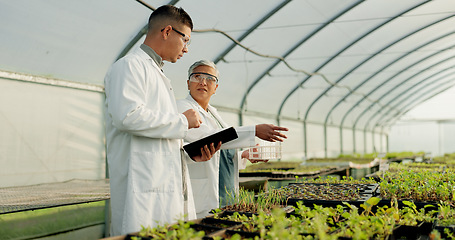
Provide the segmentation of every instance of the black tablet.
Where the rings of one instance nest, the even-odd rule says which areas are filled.
[[[195,156],[200,156],[201,154],[201,148],[214,142],[215,148],[219,142],[225,143],[235,139],[239,137],[238,136],[237,133],[233,127],[229,127],[213,134],[185,145],[183,147],[190,157],[192,158]]]

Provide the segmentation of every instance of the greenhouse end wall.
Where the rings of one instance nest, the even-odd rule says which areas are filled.
[[[0,164],[5,167],[0,168],[0,187],[21,186],[45,183],[60,182],[72,179],[87,179],[92,180],[105,178],[105,157],[103,111],[104,93],[16,80],[0,78],[0,88],[2,92],[0,96],[0,143],[1,147]]]
[[[451,153],[455,152],[455,140],[453,136],[455,136],[455,120],[434,121],[430,120],[422,120],[418,121],[411,120],[407,121],[402,121],[392,126],[389,135],[389,152],[401,152],[406,151],[419,152],[421,151],[430,153],[434,156],[440,156],[446,153]]]
[[[104,115],[103,111],[104,97],[102,86],[97,90],[76,88],[55,84],[55,80],[49,79],[46,84],[5,77],[0,77],[0,87],[2,91],[0,98],[0,141],[1,147],[0,162],[5,168],[0,169],[0,187],[19,186],[43,183],[60,182],[72,179],[105,179],[105,160]],[[305,153],[305,135],[304,124],[300,120],[280,120],[280,125],[289,128],[288,137],[282,145],[284,160],[299,160],[317,157],[335,157],[339,154],[368,153],[374,151],[383,152],[387,151],[387,138],[385,134],[367,132],[343,128],[341,139],[337,126],[327,126],[327,156],[325,153],[323,125],[315,123],[307,124],[307,152]],[[423,151],[438,155],[455,151],[453,140],[455,133],[455,121],[442,121],[435,123],[427,122],[399,123],[392,128],[389,137],[389,152],[414,151]],[[264,117],[245,115],[243,125],[251,125],[263,123],[277,124],[276,119]],[[238,112],[220,109],[220,113],[228,124],[238,126]],[[343,140],[343,153],[339,141]]]

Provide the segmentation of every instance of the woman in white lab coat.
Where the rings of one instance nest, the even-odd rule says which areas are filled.
[[[190,93],[186,99],[178,100],[177,104],[179,112],[183,112],[189,109],[193,109],[199,112],[201,116],[202,122],[200,127],[196,129],[190,129],[184,140],[187,142],[192,142],[215,132],[219,130],[230,126],[222,120],[216,109],[209,104],[210,98],[216,91],[218,87],[218,79],[219,73],[214,63],[206,60],[202,60],[193,64],[188,71],[189,78],[187,82]],[[190,176],[197,216],[199,218],[208,215],[210,210],[219,207],[219,177],[220,151],[217,151],[210,161],[198,163],[191,161],[187,161]],[[277,131],[287,131],[286,128],[275,126],[271,124],[263,124],[254,126],[244,126],[235,128],[239,137],[222,145],[220,149],[230,149],[250,147],[255,146],[255,136],[270,141],[282,141],[286,136]],[[235,172],[238,173],[239,165],[246,165],[245,161],[248,157],[248,150],[241,153],[236,153],[236,159],[234,163]]]

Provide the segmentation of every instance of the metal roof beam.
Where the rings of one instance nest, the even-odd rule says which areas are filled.
[[[413,99],[412,96],[416,96],[419,92],[428,92],[427,88],[431,87],[430,85],[436,84],[440,81],[446,79],[446,78],[454,75],[454,72],[449,72],[443,76],[439,77],[424,85],[419,88],[412,91],[410,91],[425,82],[429,81],[437,75],[450,70],[454,69],[454,66],[450,66],[450,67],[443,69],[432,75],[414,84],[413,85],[397,94],[397,96],[390,100],[388,104],[390,104],[398,100],[396,99],[405,97],[405,99],[395,104],[394,109],[399,109],[398,105],[411,100],[409,99]],[[369,122],[374,118],[372,117],[378,116],[383,109],[379,109],[376,113],[372,115],[366,123],[365,128],[367,127]],[[391,113],[390,108],[379,118],[377,122],[380,121]],[[450,59],[455,58],[453,55]],[[398,114],[401,112],[399,111],[396,113]],[[413,103],[418,100],[414,100]]]
[[[355,127],[362,116],[378,102],[384,98],[391,93],[400,86],[419,75],[436,66],[450,60],[455,59],[455,56],[451,56],[451,57],[444,59],[421,70],[406,79],[402,81],[389,91],[385,92],[378,100],[377,102],[371,104],[358,116],[353,125]],[[418,61],[417,63],[419,63],[430,58],[444,51],[441,50],[436,53]],[[385,106],[389,106],[395,99],[396,101],[396,97],[391,100],[385,104]],[[376,116],[376,115],[379,111],[378,109],[372,116]],[[413,85],[414,88],[417,85]],[[418,82],[421,83],[422,81]]]
[[[406,70],[406,68],[400,71],[396,74],[380,84],[369,92],[357,102],[347,111],[343,117],[341,122],[340,125],[343,126],[344,122],[347,117],[352,111],[355,108],[366,99],[373,93],[381,87]],[[417,30],[410,34],[413,34],[417,32],[425,29],[436,24],[448,19],[454,17],[455,15],[451,15],[451,16],[441,19],[430,24]],[[375,101],[374,100],[373,104],[378,102],[381,99],[379,99]],[[419,62],[416,62],[409,66],[409,67],[417,63]],[[352,126],[355,128],[356,123]]]
[[[418,51],[418,50],[435,42],[451,35],[455,34],[455,31],[448,33],[431,40],[415,48],[394,60],[377,71],[369,77],[367,78],[354,88],[353,87],[353,91],[355,91],[365,84],[378,74],[407,56],[414,52]],[[340,127],[340,152],[343,153],[343,144],[342,129],[344,121],[347,116],[360,102],[361,101],[359,101],[350,108],[343,117],[339,127]],[[351,92],[347,94],[341,99],[331,108],[326,117],[325,123],[327,123],[328,119],[331,114],[335,109],[337,107],[347,98],[353,93]],[[370,93],[366,94],[366,96],[371,95],[371,91]],[[381,85],[385,85],[384,81]]]
[[[453,15],[452,15],[436,21],[430,24],[420,28],[404,36],[383,48],[361,63],[354,68],[357,68],[362,65],[381,52],[392,46],[397,43],[402,41],[407,38],[415,34],[432,26],[436,24],[451,18],[455,16],[455,14]],[[369,95],[370,95],[380,87],[386,85],[384,84],[388,82],[391,80],[396,76],[401,73],[405,71],[405,69],[401,70],[403,71],[399,71],[399,73],[390,78],[371,91],[367,94],[352,107],[351,108],[351,109],[347,111],[349,112],[358,105],[366,99],[367,99]],[[380,99],[373,101],[372,105],[378,103],[381,99]],[[340,125],[343,125],[344,120],[346,116],[347,115],[345,115]],[[353,71],[349,71],[348,74],[351,72]],[[355,127],[356,124],[352,125]],[[344,78],[346,75],[342,77]]]
[[[420,101],[415,101],[411,102],[403,108],[403,112],[402,110],[398,115],[393,116],[383,124],[380,125],[383,126],[389,126],[389,127],[394,123],[402,116],[411,110],[416,106],[440,94],[445,91],[454,87],[455,83],[454,84],[455,78],[453,78],[444,83],[434,88],[441,87],[441,85],[448,84],[448,86],[443,88],[443,89]],[[424,92],[423,94],[416,99],[422,99],[425,94],[428,92]],[[453,83],[451,84],[448,83]]]
[[[284,1],[266,15],[263,17],[236,40],[240,42],[248,36],[257,28],[261,25],[271,17],[277,12],[291,1],[292,0],[288,0]],[[217,57],[215,58],[214,63],[216,64],[228,54],[237,44],[234,42],[227,48]]]
[[[282,57],[282,59],[278,59],[257,78],[253,81],[253,82],[248,88],[244,95],[243,95],[240,107],[241,113],[242,111],[243,113],[246,102],[247,97],[249,93],[256,85],[259,82],[274,68],[285,58],[299,47],[309,39],[317,33],[323,29],[338,18],[344,15],[344,14],[352,9],[359,4],[365,0],[362,0],[355,3],[338,14],[329,20],[300,41],[295,45],[288,50]],[[243,122],[243,120],[240,115],[239,122],[241,126]]]

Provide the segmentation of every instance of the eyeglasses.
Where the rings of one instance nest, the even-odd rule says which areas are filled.
[[[205,81],[207,84],[211,84],[218,83],[218,79],[216,76],[206,73],[199,72],[195,72],[195,73],[190,74],[189,80],[190,82],[201,83],[205,80]]]
[[[171,29],[174,30],[174,31],[182,36],[182,40],[184,43],[184,47],[188,48],[189,44],[190,46],[191,41],[190,37],[189,37],[185,34],[171,26]],[[162,30],[161,28],[161,32],[165,29],[164,27]]]

